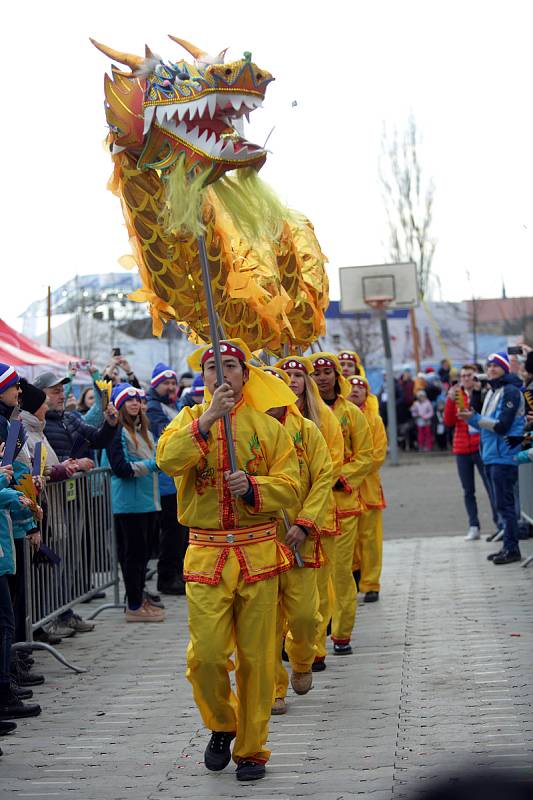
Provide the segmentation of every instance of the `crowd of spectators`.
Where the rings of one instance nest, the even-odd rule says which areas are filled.
[[[165,618],[163,595],[184,595],[183,562],[188,542],[188,530],[178,523],[175,481],[159,472],[155,462],[155,448],[161,431],[183,406],[203,402],[203,379],[186,372],[179,377],[169,365],[156,363],[149,386],[143,387],[127,360],[116,352],[101,372],[89,361],[70,365],[67,375],[48,371],[35,374],[31,382],[20,376],[12,365],[0,364],[0,456],[4,455],[12,423],[22,424],[13,453],[7,454],[0,469],[0,735],[16,728],[15,719],[37,716],[42,710],[32,699],[34,689],[45,682],[45,676],[34,672],[31,652],[11,646],[26,641],[27,601],[24,571],[46,561],[48,568],[54,569],[53,550],[40,541],[42,531],[60,528],[65,518],[55,521],[46,501],[46,486],[103,467],[111,467],[111,500],[116,534],[118,558],[125,586],[126,622],[160,622]],[[34,638],[54,647],[70,636],[90,634],[95,625],[68,607],[33,632]],[[149,592],[145,585],[149,559],[157,558],[157,592]],[[81,584],[87,602],[106,595],[91,588],[90,567]],[[34,504],[22,488],[27,479],[33,487]],[[25,540],[29,542],[32,562],[27,566]],[[90,561],[90,543],[84,543]],[[110,398],[104,387],[111,385]],[[40,453],[41,463],[35,466]]]

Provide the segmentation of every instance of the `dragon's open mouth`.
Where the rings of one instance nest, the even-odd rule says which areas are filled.
[[[230,161],[244,161],[256,159],[265,152],[262,148],[245,140],[236,128],[243,117],[249,120],[249,113],[262,105],[262,99],[255,95],[215,92],[195,100],[173,104],[147,106],[144,115],[144,134],[148,132],[153,122],[165,132],[180,139],[186,144],[212,158]]]

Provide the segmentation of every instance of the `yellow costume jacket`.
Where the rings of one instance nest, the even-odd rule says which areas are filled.
[[[344,441],[344,455],[342,473],[334,493],[337,506],[337,516],[340,518],[360,515],[364,509],[361,502],[359,487],[372,466],[372,456],[373,450],[371,432],[365,416],[357,407],[342,396],[338,396],[331,408],[340,424]]]
[[[203,404],[184,408],[162,433],[158,443],[156,459],[159,466],[167,474],[175,478],[180,522],[190,528],[190,542],[184,563],[184,580],[217,585],[231,547],[236,551],[244,581],[251,582],[266,579],[292,568],[293,554],[277,539],[276,532],[280,509],[294,506],[298,503],[300,482],[298,461],[291,438],[278,421],[250,407],[241,399],[231,411],[230,415],[238,467],[248,473],[254,496],[254,503],[250,504],[230,494],[222,474],[229,469],[229,463],[222,419],[212,426],[206,439],[199,431],[199,419],[208,406]]]
[[[361,498],[366,510],[382,509],[386,507],[379,471],[386,458],[387,450],[387,436],[384,424],[380,415],[366,402],[361,408],[370,428],[373,445],[372,465],[370,471],[364,479],[360,488]]]
[[[332,463],[325,440],[315,424],[302,416],[296,406],[289,406],[283,422],[285,429],[291,436],[299,463],[300,477],[300,502],[286,509],[290,523],[304,526],[309,532],[306,541],[298,548],[306,567],[317,568],[325,563],[320,542],[320,532],[332,493]],[[285,538],[285,525],[279,527],[279,535],[283,542]]]
[[[344,459],[344,440],[340,425],[333,411],[321,400],[320,408],[321,420],[320,430],[325,440],[332,462],[332,470],[331,485],[332,489],[340,478],[342,472]],[[331,491],[328,496],[327,506],[322,519],[321,532],[322,536],[334,536],[339,535],[340,531],[337,520],[335,493]]]

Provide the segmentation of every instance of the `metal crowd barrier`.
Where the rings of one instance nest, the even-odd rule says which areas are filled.
[[[122,607],[119,595],[119,571],[111,501],[111,471],[105,468],[99,468],[83,473],[79,473],[64,481],[45,484],[42,501],[45,513],[41,526],[42,540],[59,558],[58,563],[36,562],[28,541],[26,541],[25,576],[26,602],[26,642],[14,644],[14,649],[39,649],[48,651],[63,664],[76,672],[86,671],[68,662],[61,653],[49,644],[32,640],[34,631],[80,603],[107,589],[113,589],[113,602],[100,605],[88,618],[92,619],[105,609]]]
[[[521,464],[518,471],[519,477],[519,490],[521,517],[533,526],[533,463],[528,464]],[[529,556],[521,566],[526,567],[533,561],[533,556]]]

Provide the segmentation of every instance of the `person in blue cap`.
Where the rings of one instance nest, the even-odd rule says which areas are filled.
[[[161,594],[174,595],[185,595],[185,588],[183,577],[183,561],[187,545],[188,535],[187,529],[180,525],[177,518],[177,500],[176,489],[173,478],[160,471],[159,478],[159,486],[161,506],[159,536],[159,555],[157,569],[157,589]],[[151,432],[154,438],[156,445],[163,430],[178,413],[175,399],[177,391],[177,374],[172,368],[160,361],[153,369],[147,401],[147,412]]]
[[[487,360],[487,372],[490,388],[485,397],[481,414],[469,408],[458,412],[458,417],[481,432],[481,452],[497,513],[504,522],[503,546],[499,552],[490,554],[488,557],[496,566],[520,561],[518,521],[515,502],[515,489],[518,479],[518,467],[516,459],[520,446],[507,441],[523,435],[525,419],[525,407],[520,378],[511,373],[509,358],[507,352],[497,352],[490,355]]]

